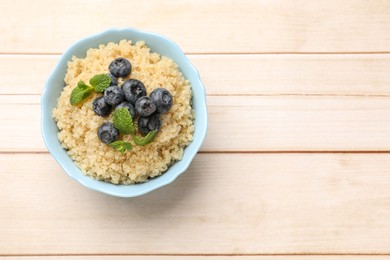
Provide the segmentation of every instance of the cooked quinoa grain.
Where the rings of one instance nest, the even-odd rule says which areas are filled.
[[[143,182],[150,178],[160,175],[173,163],[182,158],[184,148],[192,141],[194,129],[194,115],[191,105],[192,94],[189,82],[185,80],[177,65],[169,58],[151,52],[144,42],[131,43],[131,41],[123,40],[119,44],[111,43],[101,45],[96,49],[89,49],[85,58],[74,57],[68,63],[68,69],[65,78],[65,86],[58,100],[57,106],[53,111],[53,115],[59,129],[58,137],[63,146],[79,168],[87,175],[95,179],[110,182],[116,184],[129,184]],[[112,122],[112,114],[105,118],[96,115],[92,108],[92,101],[101,94],[94,93],[82,106],[71,106],[70,101],[70,94],[80,80],[88,83],[90,78],[97,74],[107,73],[109,64],[117,57],[125,57],[132,63],[132,72],[127,78],[119,79],[119,86],[128,78],[136,78],[144,83],[149,95],[155,88],[164,87],[172,94],[174,101],[171,110],[167,113],[161,115],[162,125],[157,137],[149,144],[143,147],[134,145],[132,150],[122,154],[99,140],[97,134],[98,127],[105,122]],[[124,136],[122,140],[132,142],[131,136]]]

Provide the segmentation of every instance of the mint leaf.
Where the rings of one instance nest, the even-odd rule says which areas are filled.
[[[76,87],[83,90],[92,89],[91,87],[87,85],[84,81],[80,80],[77,85]]]
[[[116,141],[115,141],[111,143],[110,142],[110,147],[111,146],[115,149],[122,153],[126,152],[128,149],[129,151],[133,148],[132,147],[131,143],[119,140],[118,140]]]
[[[125,134],[130,134],[134,135],[135,131],[133,123],[132,118],[127,108],[119,108],[114,111],[113,123],[115,128],[119,130],[120,133]]]
[[[155,131],[151,131],[144,137],[133,136],[133,138],[134,142],[138,145],[143,146],[147,144],[148,144],[153,141],[157,134],[157,130],[153,130]]]
[[[90,86],[86,85],[83,81],[79,81],[77,86],[73,89],[71,93],[70,100],[71,105],[77,105],[81,103],[93,93],[93,88]]]
[[[90,83],[94,88],[96,92],[102,92],[109,86],[111,82],[111,78],[109,75],[105,74],[97,74],[90,79]]]

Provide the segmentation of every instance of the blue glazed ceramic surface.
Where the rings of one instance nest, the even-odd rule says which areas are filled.
[[[189,61],[188,59],[175,43],[163,36],[153,33],[145,32],[135,29],[127,28],[125,29],[112,29],[83,39],[77,42],[67,49],[50,75],[46,82],[42,96],[42,120],[41,124],[43,139],[49,151],[52,155],[63,168],[68,175],[78,181],[83,185],[91,189],[115,196],[124,197],[133,197],[142,195],[172,182],[182,173],[187,169],[203,142],[206,134],[207,126],[207,112],[204,87],[202,83],[198,72]],[[152,52],[157,52],[174,60],[178,65],[185,78],[190,81],[192,87],[193,97],[193,106],[195,113],[195,128],[194,139],[184,152],[183,158],[171,166],[164,174],[145,183],[130,185],[116,185],[96,180],[84,175],[67,154],[57,138],[58,129],[56,124],[52,117],[52,111],[64,86],[64,79],[67,67],[67,62],[71,60],[72,56],[76,56],[80,58],[85,57],[87,50],[109,42],[118,42],[123,39],[128,39],[134,42],[142,40],[150,47]]]

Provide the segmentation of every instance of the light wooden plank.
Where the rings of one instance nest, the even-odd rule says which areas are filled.
[[[45,82],[54,68],[60,57],[59,55],[0,55],[0,69],[2,73],[3,86],[0,89],[0,94],[41,94],[44,88]]]
[[[374,98],[356,97],[247,97],[232,97],[208,97],[209,119],[209,127],[205,143],[202,149],[204,151],[389,151],[390,143],[390,136],[386,133],[390,132],[390,99],[381,97]]]
[[[209,125],[206,139],[200,151],[344,151],[390,151],[390,97],[311,97],[279,96],[274,97],[242,96],[211,96],[207,98],[209,118]],[[17,96],[0,96],[0,121],[3,122],[0,138],[0,151],[47,151],[40,136],[40,101],[39,96],[15,95]]]
[[[0,122],[2,122],[2,133],[0,136],[0,142],[2,142],[4,146],[0,151],[46,151],[41,132],[41,115],[40,96],[32,95],[34,96],[14,95],[9,96],[5,95],[6,96],[0,96],[0,111],[2,111],[0,118]]]
[[[385,95],[390,95],[390,55],[358,55],[354,54],[348,55],[288,55],[278,55],[265,54],[261,55],[191,55],[190,59],[199,70],[208,94],[215,95],[235,94],[266,95]]]
[[[159,0],[147,1],[81,1],[74,0],[64,1],[56,0],[49,3],[42,1],[35,2],[33,9],[26,0],[16,3],[11,0],[2,0],[0,8],[0,15],[2,19],[0,26],[3,41],[0,48],[0,52],[36,52],[34,53],[62,52],[72,43],[81,38],[114,27],[134,27],[163,34],[173,39],[187,52],[197,53],[234,52],[375,52],[390,51],[390,2],[361,0],[347,1],[311,1],[307,0],[291,1],[250,0],[237,2],[232,0],[224,1],[185,1],[177,0],[168,2]],[[118,7],[131,13],[130,17],[109,11]]]
[[[312,95],[390,95],[390,55],[358,55],[353,54],[349,55],[187,55],[199,71],[208,95],[230,95],[234,94],[243,95],[291,95],[295,94]],[[41,94],[45,81],[59,59],[59,55],[0,55],[0,67],[3,85],[0,89],[0,94]],[[23,77],[18,77],[14,75],[23,68]]]
[[[172,184],[144,196],[131,199],[116,198],[86,189],[66,175],[49,154],[0,154],[2,186],[0,190],[0,252],[5,255],[20,254],[231,254],[321,254],[352,254],[390,254],[390,188],[390,154],[198,154],[188,170]]]

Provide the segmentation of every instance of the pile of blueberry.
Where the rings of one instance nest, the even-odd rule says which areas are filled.
[[[104,117],[108,116],[114,109],[123,108],[127,108],[133,120],[138,116],[138,129],[141,134],[146,135],[151,131],[158,131],[161,127],[161,122],[160,115],[169,111],[173,103],[173,99],[171,93],[167,90],[163,88],[156,88],[147,96],[146,89],[143,83],[136,79],[129,79],[123,82],[122,86],[118,86],[118,77],[124,78],[130,75],[132,66],[129,60],[121,57],[113,60],[109,66],[109,75],[111,78],[111,85],[104,90],[104,95],[96,98],[92,104],[94,112],[98,115]],[[98,132],[99,139],[104,143],[108,144],[119,139],[119,132],[110,122],[106,122],[99,127]]]

